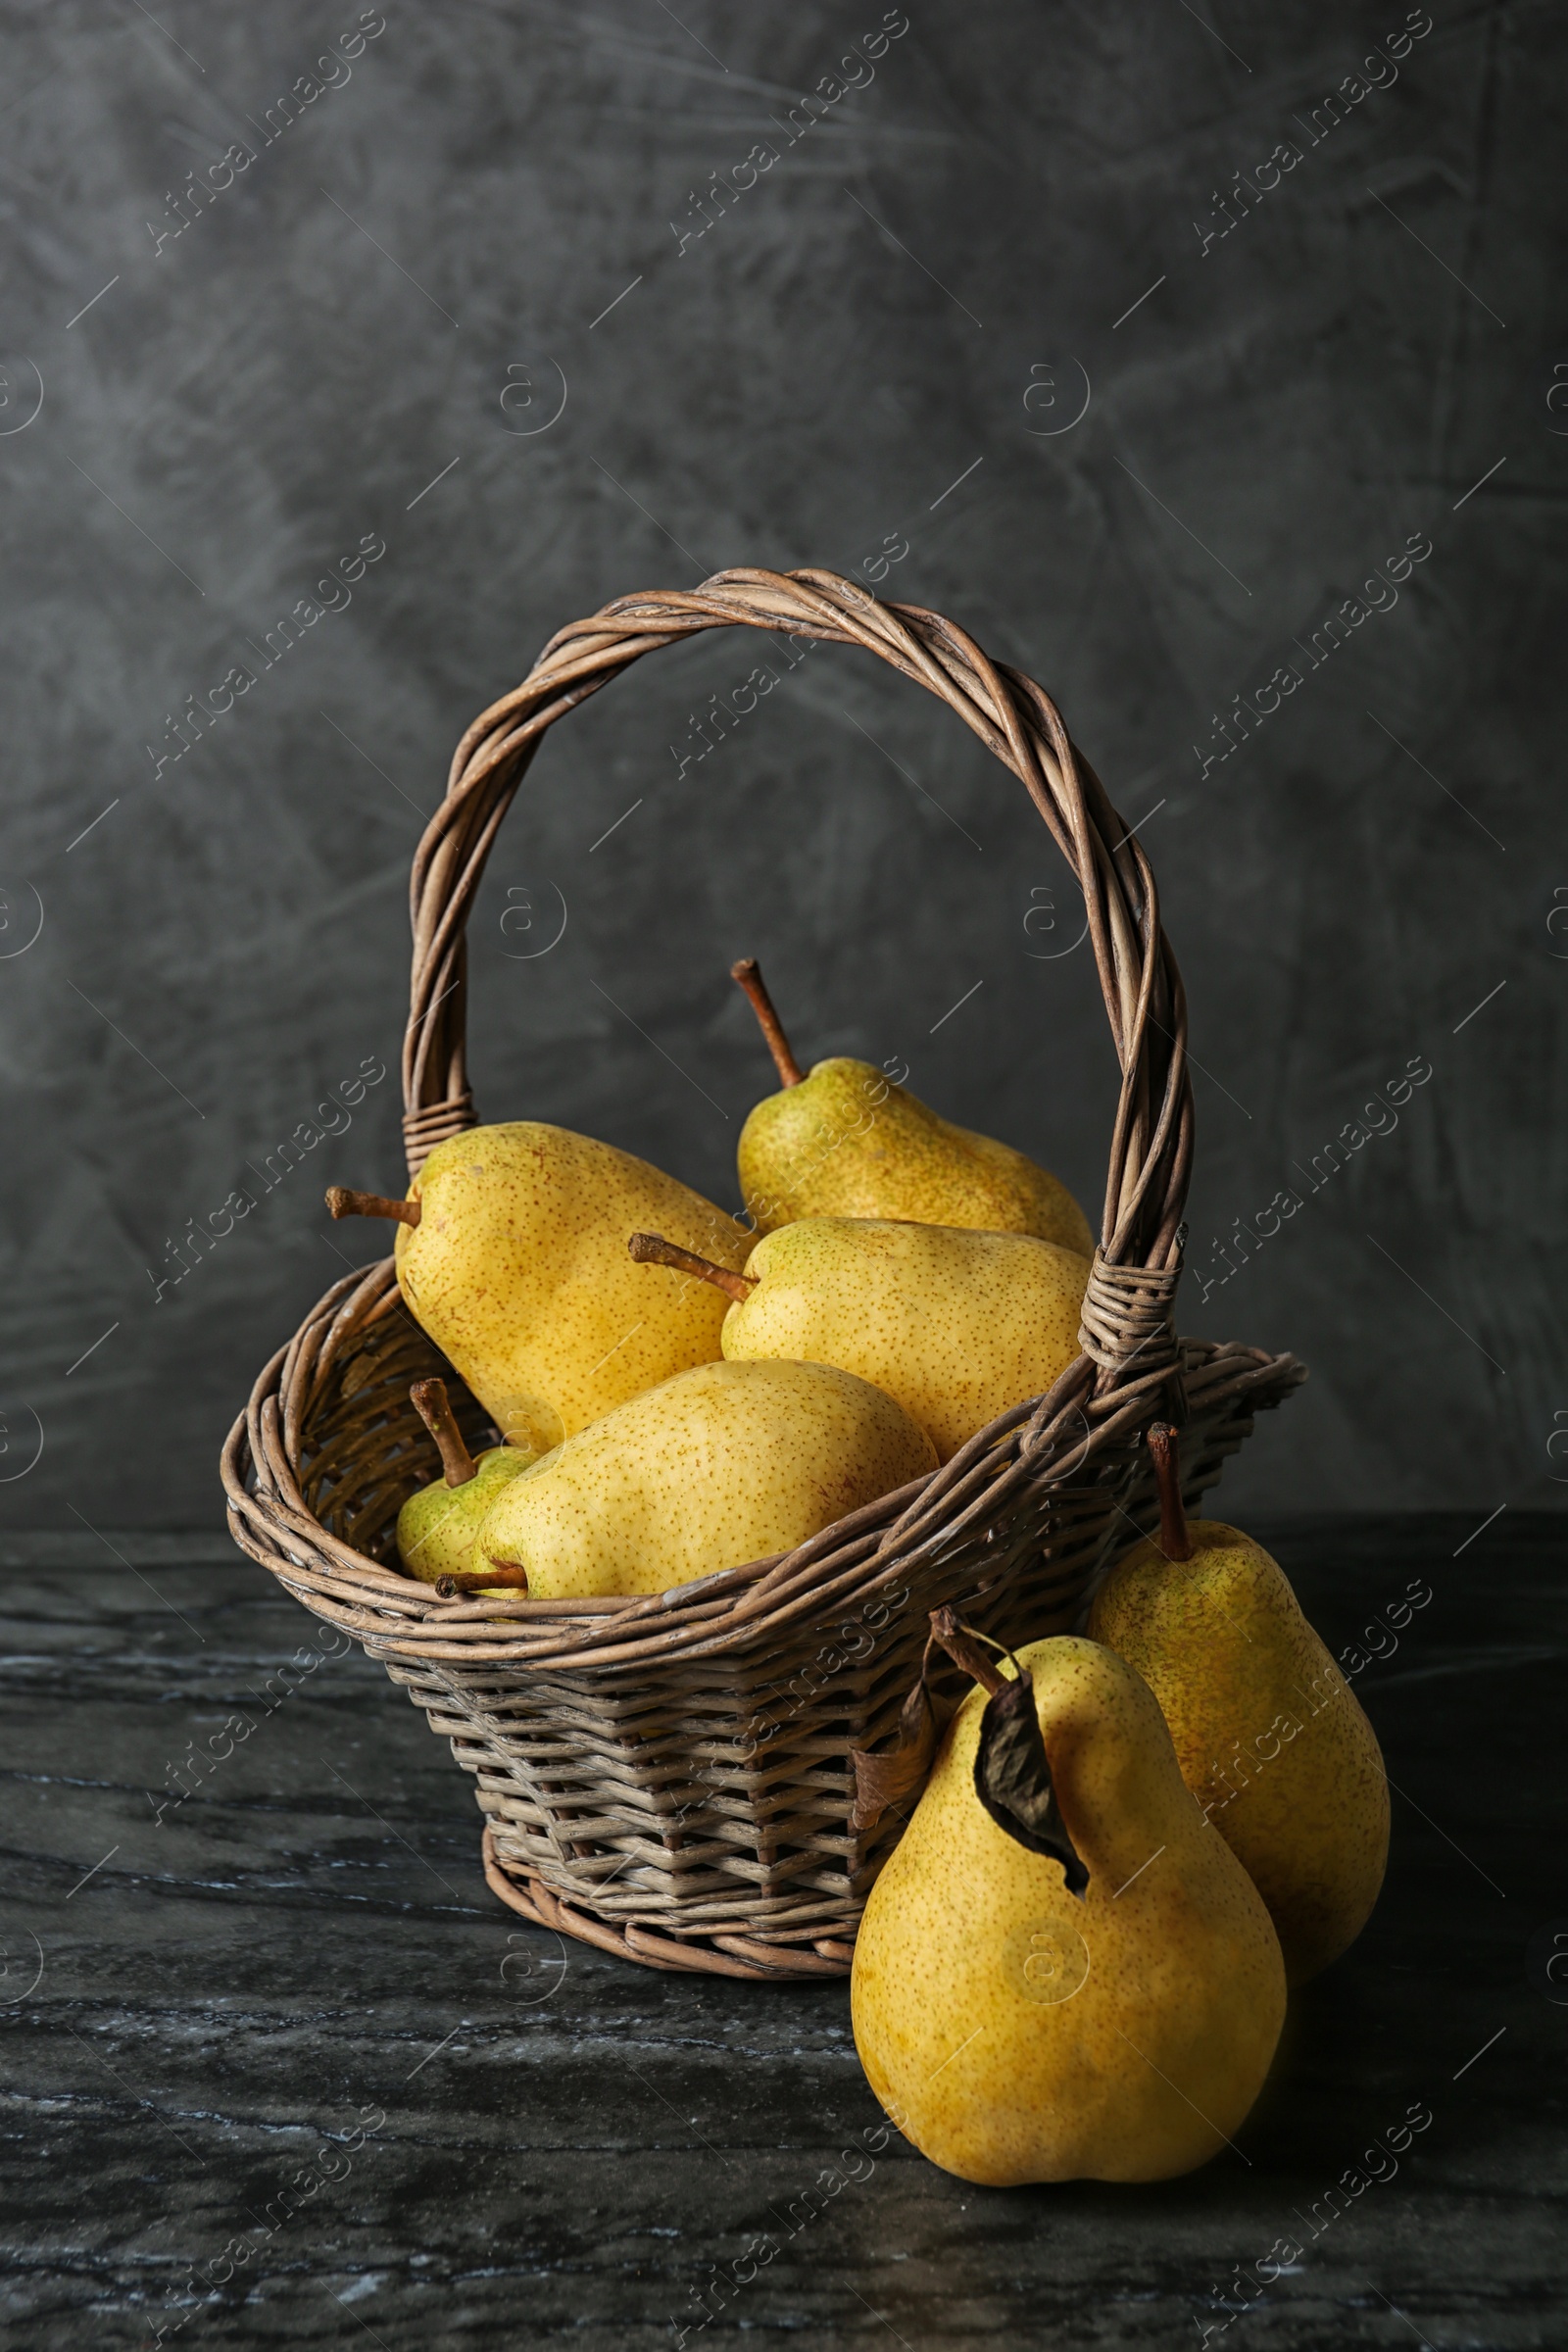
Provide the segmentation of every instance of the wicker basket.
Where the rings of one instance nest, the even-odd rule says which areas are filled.
[[[410,1173],[438,1142],[476,1123],[465,1063],[466,926],[498,827],[549,726],[651,650],[734,624],[863,648],[945,701],[1020,780],[1078,876],[1123,1082],[1078,1357],[1046,1396],[1012,1408],[932,1475],[833,1526],[787,1556],[742,1565],[653,1597],[583,1602],[442,1598],[396,1568],[394,1519],[409,1492],[439,1474],[436,1453],[408,1397],[414,1379],[441,1372],[471,1442],[485,1431],[486,1415],[400,1303],[391,1258],[335,1285],[261,1374],[221,1462],[235,1540],[317,1615],[351,1632],[404,1686],[477,1783],[488,1882],[521,1915],[652,1966],[769,1979],[843,1975],[865,1898],[902,1827],[902,1808],[857,1807],[854,1753],[890,1749],[925,1648],[930,1609],[952,1601],[979,1628],[1013,1642],[1072,1627],[1098,1575],[1131,1540],[1152,1498],[1143,1437],[1156,1415],[1183,1423],[1183,1487],[1193,1506],[1267,1406],[1305,1377],[1294,1357],[1175,1338],[1172,1321],[1193,1134],[1183,988],[1160,923],[1152,868],[1042,689],[933,612],[880,602],[837,574],[731,570],[692,592],[628,596],[558,634],[520,686],[480,715],[457,747],[446,796],[414,860],[412,1006],[403,1065]]]

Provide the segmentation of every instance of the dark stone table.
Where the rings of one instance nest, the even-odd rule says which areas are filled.
[[[8,2343],[32,2347],[281,2345],[664,2347],[792,2341],[817,2346],[1200,2346],[1246,2352],[1348,2346],[1541,2347],[1568,2342],[1562,2142],[1568,1990],[1546,1973],[1555,1932],[1565,1953],[1562,1520],[1503,1513],[1487,1526],[1427,1516],[1262,1527],[1336,1652],[1419,1578],[1434,1597],[1356,1678],[1396,1787],[1389,1886],[1360,1945],[1295,2002],[1272,2081],[1238,2148],[1197,2176],[1156,2188],[972,2189],[883,2132],[854,2052],[846,1985],[766,1987],[643,1972],[520,1925],[485,1889],[470,1784],[379,1669],[354,1649],[285,1683],[271,1679],[313,1625],[260,1569],[196,1538],[42,1538],[8,1548],[4,1979]],[[1325,2194],[1414,2107],[1432,2121],[1334,2221]],[[175,1805],[178,1763],[242,1710],[257,1726]]]

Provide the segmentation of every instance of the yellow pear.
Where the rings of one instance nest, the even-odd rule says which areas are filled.
[[[724,1264],[741,1265],[752,1242],[731,1217],[659,1168],[602,1142],[543,1123],[515,1122],[467,1130],[434,1148],[402,1201],[335,1188],[326,1196],[334,1215],[374,1214],[397,1219],[396,1258],[399,1287],[412,1312],[485,1406],[508,1444],[542,1452],[642,1391],[690,1366],[718,1357],[722,1308],[711,1290],[695,1279],[653,1297],[625,1255],[628,1234],[653,1223]]]
[[[973,1689],[953,1720],[909,1827],[874,1886],[858,1935],[852,1978],[853,2031],[871,2087],[901,2131],[933,2161],[968,2181],[999,2186],[1081,2179],[1144,2182],[1182,2174],[1208,2160],[1236,2133],[1261,2088],[1285,2018],[1285,1976],[1278,1943],[1262,1901],[1224,1842],[1210,1834],[1180,1775],[1168,1733],[1148,1686],[1108,1649],[1072,1636],[1039,1642],[1018,1653],[1016,1680],[1004,1680],[939,1610],[936,1637],[992,1693]]]
[[[664,1281],[695,1271],[735,1299],[724,1318],[720,1343],[728,1360],[791,1358],[836,1365],[885,1389],[931,1437],[943,1462],[1009,1406],[1046,1392],[1079,1353],[1078,1328],[1090,1262],[1075,1252],[1033,1237],[886,1220],[811,1217],[771,1232],[754,1249],[741,1275],[707,1263],[656,1234],[631,1237],[632,1256],[669,1267]]]
[[[1031,1235],[1091,1257],[1095,1239],[1084,1214],[1059,1179],[1008,1145],[949,1122],[866,1061],[846,1057],[824,1059],[805,1074],[793,1054],[754,959],[743,959],[732,970],[756,1007],[782,1081],[782,1091],[759,1102],[746,1119],[737,1150],[742,1198],[761,1234],[809,1216],[908,1220],[942,1226]]]
[[[522,1471],[536,1457],[530,1449],[500,1445],[472,1457],[453,1413],[444,1381],[434,1377],[412,1385],[410,1396],[435,1441],[443,1461],[443,1477],[411,1495],[401,1507],[396,1524],[396,1544],[406,1573],[427,1583],[470,1570],[474,1536],[500,1486]]]
[[[494,1500],[474,1541],[474,1578],[494,1564],[523,1571],[533,1598],[654,1593],[728,1568],[788,1551],[835,1521],[935,1468],[932,1444],[893,1399],[871,1385],[834,1367],[790,1362],[717,1363],[691,1368],[622,1405],[510,1481]]]
[[[1139,1544],[1113,1567],[1093,1603],[1090,1632],[1124,1657],[1150,1685],[1163,1709],[1185,1780],[1210,1822],[1247,1868],[1273,1917],[1293,1985],[1311,1978],[1349,1946],[1369,1917],[1384,1878],[1390,1834],[1389,1792],[1381,1752],[1370,1723],[1271,1556],[1251,1539],[1224,1523],[1184,1520],[1173,1434],[1159,1424],[1150,1434],[1161,1489],[1161,1536]]]

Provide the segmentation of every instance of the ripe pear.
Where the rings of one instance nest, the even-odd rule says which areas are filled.
[[[401,1561],[408,1574],[429,1584],[471,1569],[473,1540],[479,1525],[501,1486],[526,1468],[535,1457],[531,1449],[503,1446],[489,1448],[475,1458],[469,1452],[452,1410],[444,1381],[433,1378],[413,1384],[409,1395],[437,1444],[443,1462],[443,1477],[414,1494],[402,1506],[396,1524],[396,1543]]]
[[[1254,1541],[1224,1523],[1184,1520],[1173,1435],[1160,1424],[1150,1435],[1161,1488],[1162,1535],[1138,1544],[1111,1569],[1093,1605],[1089,1631],[1127,1660],[1152,1687],[1167,1720],[1185,1780],[1208,1820],[1244,1864],[1274,1919],[1292,1985],[1306,1982],[1344,1952],[1363,1928],[1383,1884],[1390,1835],[1389,1791],[1380,1747],[1371,1725],[1273,1558]]]
[[[762,1234],[799,1219],[823,1216],[906,1220],[942,1226],[1031,1235],[1092,1257],[1095,1238],[1084,1214],[1059,1179],[1008,1145],[947,1121],[869,1062],[843,1056],[824,1059],[805,1074],[792,1054],[754,959],[744,959],[732,971],[756,1006],[782,1081],[782,1091],[760,1102],[747,1117],[738,1146],[738,1173],[745,1203]]]
[[[856,2042],[872,2088],[901,2131],[933,2161],[970,2182],[1002,2186],[1080,2178],[1144,2182],[1182,2174],[1210,2159],[1239,2128],[1261,2088],[1283,2025],[1287,1990],[1279,1946],[1262,1900],[1225,1843],[1205,1831],[1151,1690],[1123,1661],[1092,1641],[1062,1636],[1026,1646],[1005,1681],[938,1610],[936,1637],[986,1688],[969,1691],[949,1729],[912,1821],[873,1887],[856,1940],[851,2002]]]
[[[653,1223],[724,1264],[740,1266],[752,1243],[732,1217],[652,1165],[602,1142],[536,1121],[472,1128],[435,1147],[401,1202],[334,1188],[327,1196],[333,1214],[369,1213],[398,1220],[395,1250],[399,1287],[411,1310],[489,1412],[507,1443],[539,1454],[650,1386],[718,1355],[722,1307],[711,1290],[698,1281],[672,1286],[655,1298],[625,1256],[630,1232]]]
[[[886,1390],[930,1436],[943,1462],[1009,1406],[1046,1392],[1079,1353],[1078,1329],[1090,1262],[1075,1252],[1030,1236],[883,1220],[812,1216],[770,1233],[753,1250],[740,1278],[648,1234],[632,1237],[632,1255],[703,1275],[736,1299],[722,1321],[721,1344],[726,1360],[790,1358],[837,1365]]]
[[[508,1483],[492,1504],[474,1541],[474,1574],[496,1565],[523,1570],[533,1598],[655,1593],[733,1566],[788,1551],[833,1522],[935,1468],[935,1452],[922,1430],[882,1391],[834,1367],[791,1362],[716,1362],[690,1369],[618,1407]]]

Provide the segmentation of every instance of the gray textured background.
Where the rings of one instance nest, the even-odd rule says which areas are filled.
[[[724,212],[698,203],[883,16],[880,6],[395,6],[342,79],[264,145],[266,112],[358,18],[357,9],[170,4],[6,8],[0,522],[5,616],[4,950],[6,1523],[216,1525],[216,1451],[256,1369],[372,1233],[328,1224],[325,1182],[401,1188],[395,1070],[406,1005],[408,862],[458,734],[561,625],[617,594],[746,563],[886,570],[881,592],[944,610],[1049,686],[1153,859],[1191,996],[1200,1129],[1189,1267],[1217,1274],[1216,1242],[1293,1184],[1304,1207],[1222,1288],[1188,1279],[1186,1326],[1296,1348],[1315,1375],[1233,1475],[1228,1508],[1555,1502],[1561,1372],[1562,992],[1568,985],[1560,585],[1568,392],[1552,407],[1564,275],[1556,171],[1568,20],[1542,4],[1449,12],[1314,145],[1310,113],[1406,15],[1330,7],[941,5],[919,0],[874,71]],[[1115,1072],[1070,885],[1017,787],[936,707],[875,664],[822,648],[705,760],[678,772],[692,710],[745,677],[760,642],[719,635],[650,661],[551,736],[498,846],[472,944],[480,1111],[560,1120],[644,1152],[729,1202],[738,1123],[770,1073],[727,962],[760,954],[803,1054],[905,1054],[919,1094],[1056,1166],[1096,1215]],[[1213,722],[1414,533],[1434,552],[1233,758],[1200,772]],[[172,1249],[367,1059],[389,1075],[177,1285]],[[1316,1195],[1295,1174],[1415,1056],[1433,1077]],[[270,668],[265,635],[368,534],[386,554]],[[177,762],[168,719],[242,662],[257,682]],[[239,139],[255,159],[176,235],[172,198]],[[1284,140],[1302,160],[1266,193],[1253,171]],[[1227,236],[1218,202],[1240,169],[1255,191]]]

